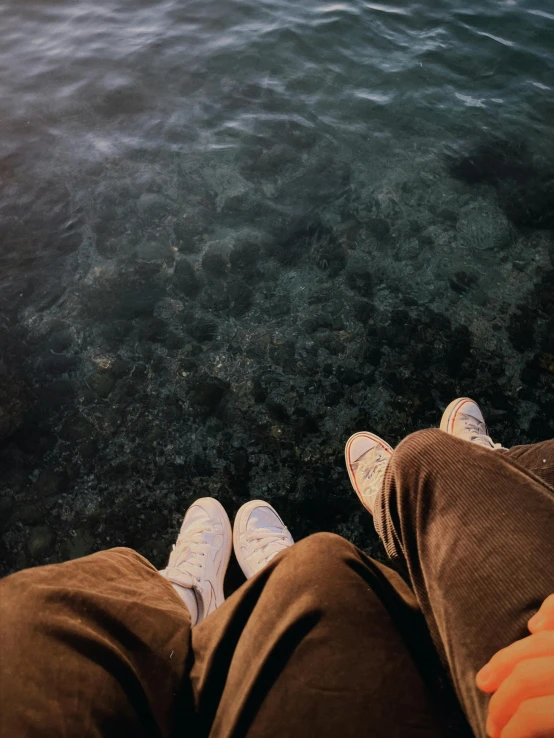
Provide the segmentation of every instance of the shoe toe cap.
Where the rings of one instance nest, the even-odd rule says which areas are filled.
[[[463,422],[465,416],[470,416],[479,421],[484,423],[484,416],[478,404],[474,401],[468,398],[462,401],[461,401],[457,408],[455,413],[452,418],[452,423],[455,429],[459,422]]]
[[[376,445],[376,440],[366,434],[360,433],[352,437],[347,444],[346,453],[348,463],[352,464],[359,460],[362,457],[372,448]]]
[[[258,504],[260,505],[254,506],[247,517],[246,524],[246,529],[255,528],[284,527],[284,525],[272,507],[266,504]]]

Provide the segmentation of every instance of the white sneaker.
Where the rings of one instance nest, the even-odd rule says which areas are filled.
[[[199,499],[191,505],[187,511],[176,543],[173,547],[167,568],[159,572],[172,583],[193,591],[196,597],[198,609],[197,624],[224,602],[223,583],[231,552],[232,533],[229,518],[222,505],[216,499],[207,497]]]
[[[279,553],[294,544],[293,538],[274,508],[266,502],[259,500],[253,500],[243,505],[238,511],[234,522],[233,535],[234,551],[239,564],[246,578],[250,578],[259,571]]]
[[[352,485],[364,507],[372,514],[376,497],[381,488],[385,471],[394,449],[385,441],[376,435],[365,431],[357,433],[350,437],[345,448],[345,459],[348,472]]]
[[[449,434],[476,444],[480,445],[493,449],[502,449],[501,444],[495,444],[487,433],[487,429],[483,415],[479,407],[476,402],[469,398],[457,398],[450,403],[443,414],[440,425],[440,429]]]

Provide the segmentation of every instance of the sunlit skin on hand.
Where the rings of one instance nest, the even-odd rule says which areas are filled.
[[[492,738],[554,738],[554,594],[550,594],[543,603],[538,612],[529,620],[528,625],[531,635],[497,652],[476,675],[476,684],[484,692],[493,693],[488,707],[487,734]]]

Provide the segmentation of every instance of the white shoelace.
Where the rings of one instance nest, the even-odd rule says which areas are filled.
[[[377,495],[380,489],[383,477],[390,458],[390,454],[385,452],[380,446],[376,445],[365,454],[362,460],[352,463],[352,469],[365,483],[361,490],[364,497],[369,500]]]
[[[188,575],[197,585],[200,581],[200,573],[204,565],[205,549],[207,544],[203,536],[207,533],[221,533],[220,526],[207,527],[205,523],[199,522],[186,527],[185,531],[179,535],[176,544],[174,544],[166,572],[177,569],[180,574]]]
[[[494,449],[501,449],[502,445],[499,443],[494,443],[491,438],[491,437],[486,434],[486,426],[484,422],[473,416],[466,414],[462,414],[462,418],[465,430],[469,432],[470,436],[469,437],[470,442],[485,446]]]
[[[257,554],[259,562],[265,565],[275,556],[290,545],[290,540],[287,535],[289,533],[287,528],[268,527],[266,528],[258,528],[254,530],[246,536],[246,542],[254,545],[253,553]]]

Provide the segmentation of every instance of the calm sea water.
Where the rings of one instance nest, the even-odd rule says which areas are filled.
[[[459,393],[482,401],[494,437],[508,444],[552,437],[554,411],[553,274],[554,174],[552,123],[554,119],[554,6],[534,0],[416,3],[244,1],[6,0],[0,7],[0,459],[4,570],[76,556],[113,544],[133,545],[161,565],[183,511],[195,496],[216,495],[232,511],[249,498],[271,499],[298,537],[319,529],[334,530],[373,551],[376,535],[349,487],[341,452],[350,433],[366,427],[395,443],[413,429],[438,424],[443,407]]]

